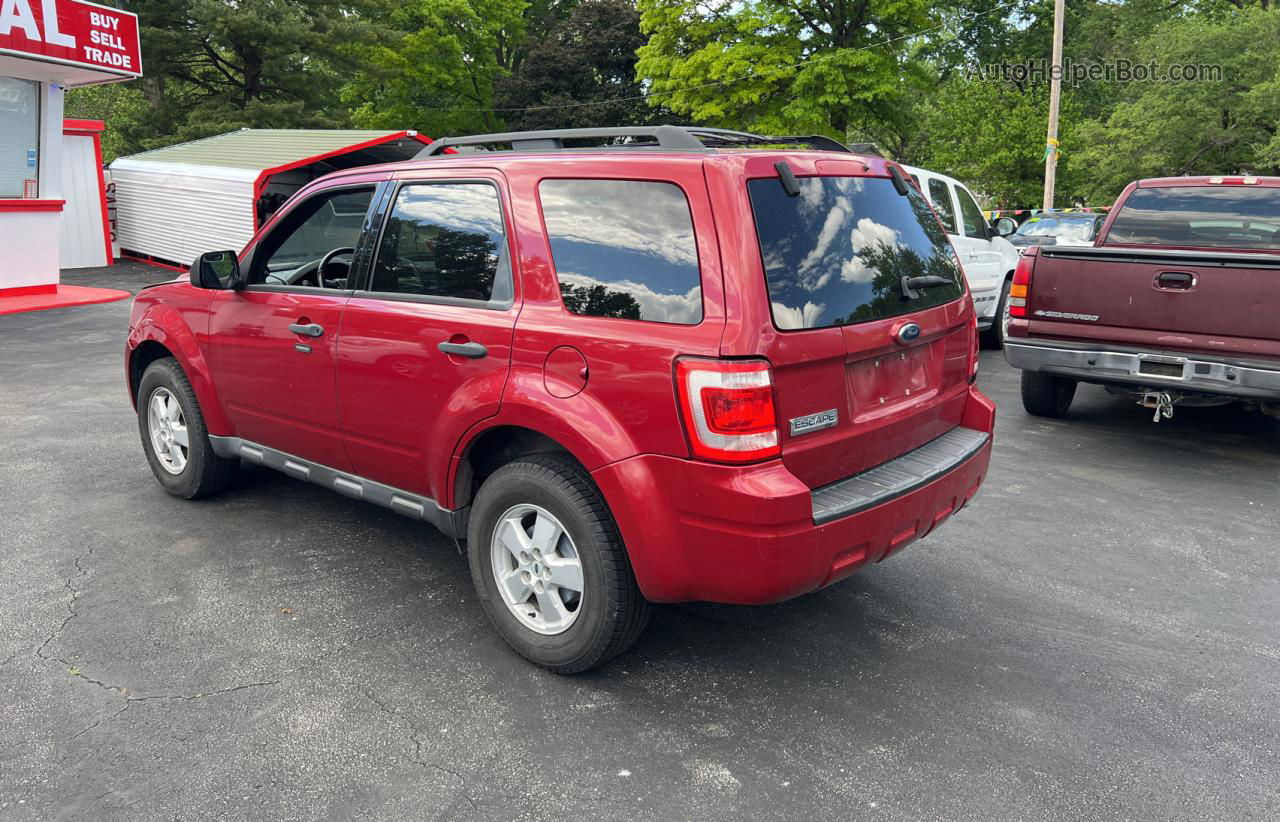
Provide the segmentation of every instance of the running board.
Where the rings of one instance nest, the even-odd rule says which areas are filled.
[[[333,490],[352,498],[373,503],[401,514],[433,525],[449,537],[466,539],[466,508],[455,511],[441,508],[434,500],[329,467],[236,437],[211,436],[209,438],[213,452],[224,458],[239,458]]]

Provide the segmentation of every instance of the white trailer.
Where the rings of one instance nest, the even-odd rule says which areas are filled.
[[[116,236],[122,257],[184,267],[205,251],[243,248],[262,224],[293,194],[309,182],[334,170],[411,159],[431,140],[413,131],[245,129],[121,158],[111,164],[111,176],[115,186]]]

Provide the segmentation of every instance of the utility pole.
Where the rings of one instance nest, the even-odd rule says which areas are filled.
[[[1061,87],[1064,17],[1065,0],[1054,0],[1054,29],[1052,51],[1052,64],[1050,74],[1050,103],[1045,154],[1045,167],[1043,209],[1049,210],[1054,207],[1054,196],[1057,160],[1058,160],[1058,134]]]

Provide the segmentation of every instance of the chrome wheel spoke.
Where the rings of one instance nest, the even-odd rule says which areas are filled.
[[[531,547],[530,540],[520,523],[520,519],[508,516],[501,521],[495,533],[495,538],[510,554],[518,564],[523,562],[521,555],[527,554]]]
[[[556,551],[563,529],[558,521],[548,515],[544,516],[539,515],[534,523],[531,541],[533,547],[538,549],[544,554],[551,554]]]
[[[547,629],[554,629],[565,625],[575,615],[568,611],[558,591],[554,589],[548,589],[535,595],[540,609],[542,622]]]
[[[578,592],[583,591],[583,575],[580,560],[576,557],[545,556],[544,560],[550,575],[549,582],[559,587]]]
[[[185,448],[189,448],[189,436],[185,424],[178,424],[173,427],[173,438],[175,442]]]
[[[524,581],[522,577],[522,572],[518,569],[508,571],[505,575],[498,576],[498,584],[509,604],[519,604],[527,601],[532,591]]]

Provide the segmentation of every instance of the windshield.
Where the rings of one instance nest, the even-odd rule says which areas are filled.
[[[800,195],[789,197],[777,177],[749,181],[748,186],[776,327],[785,330],[808,329],[851,324],[914,312],[954,300],[964,294],[959,265],[940,224],[921,195],[911,186],[906,196],[898,194],[890,178],[852,177],[799,177]],[[946,281],[931,287],[903,289],[902,279],[933,275]]]
[[[1068,219],[1032,217],[1020,226],[1016,233],[1023,236],[1048,236],[1078,240],[1090,240],[1093,235],[1095,225],[1097,221],[1097,217]]]
[[[1221,186],[1175,186],[1134,190],[1125,201],[1110,230],[1106,243],[1120,243],[1231,248],[1280,248],[1280,190],[1267,187]]]

